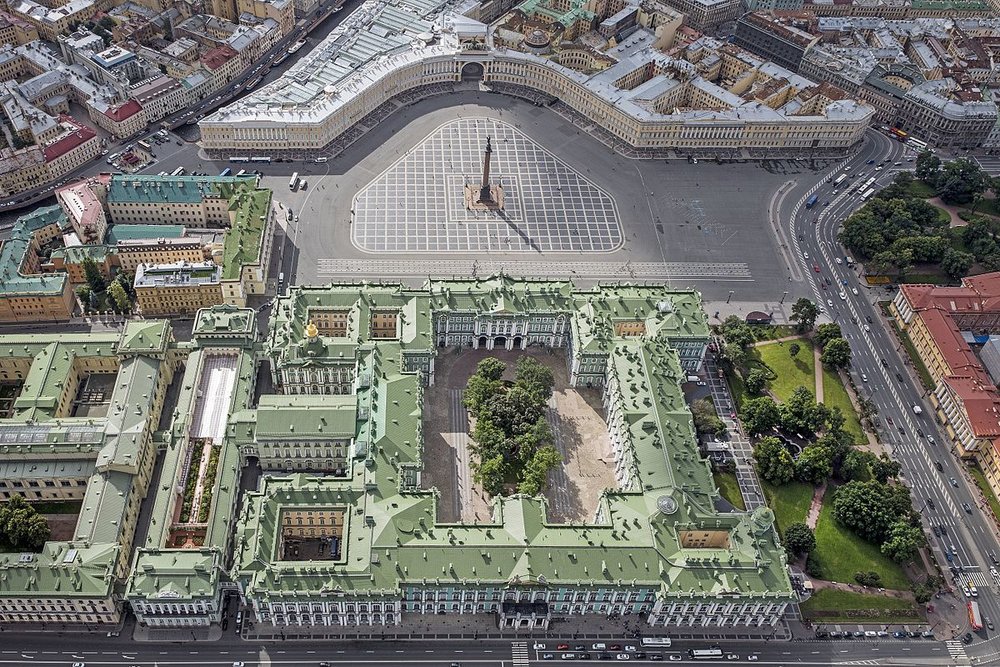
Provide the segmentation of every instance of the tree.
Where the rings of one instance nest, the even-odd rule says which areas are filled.
[[[691,406],[691,410],[697,434],[710,434],[720,437],[726,434],[726,430],[725,423],[720,419],[711,401],[707,399],[698,399],[693,402]]]
[[[817,485],[821,483],[832,475],[832,458],[830,452],[823,447],[811,446],[803,450],[795,462],[795,477],[799,480],[810,484]]]
[[[854,578],[856,582],[863,586],[878,587],[881,582],[881,577],[879,573],[874,571],[864,572],[860,571],[855,573]]]
[[[891,459],[884,453],[879,457],[873,459],[870,463],[870,468],[872,476],[878,481],[884,484],[888,482],[889,479],[897,477],[901,471],[901,463]]]
[[[975,259],[972,254],[951,248],[945,251],[940,263],[941,269],[950,277],[957,280],[967,275],[973,264]]]
[[[744,366],[748,358],[748,353],[746,349],[736,344],[727,342],[723,347],[722,353],[723,357],[729,361],[735,366],[740,367]]]
[[[808,554],[814,550],[816,545],[816,540],[813,531],[803,522],[796,522],[789,525],[784,531],[783,540],[784,547],[789,556],[800,556],[804,554]]]
[[[506,474],[506,465],[503,456],[497,455],[495,457],[481,461],[478,465],[473,465],[473,480],[480,485],[485,493],[491,496],[500,495],[503,491],[503,485]]]
[[[551,370],[531,357],[525,356],[518,360],[515,370],[515,385],[522,387],[528,391],[540,401],[547,401],[551,396],[554,383],[554,377]]]
[[[45,517],[41,515],[19,495],[15,495],[8,502],[0,504],[0,544],[5,544],[14,550],[38,551],[49,537],[50,531]]]
[[[839,476],[843,481],[862,480],[868,477],[870,470],[870,466],[878,459],[870,452],[862,450],[851,450],[844,456],[839,469]]]
[[[893,524],[912,513],[910,494],[908,489],[901,485],[887,485],[874,480],[867,481],[851,481],[837,489],[833,498],[833,512],[836,519],[859,536],[874,544],[882,544],[888,537]]]
[[[792,305],[791,312],[791,319],[796,322],[796,332],[803,333],[812,329],[819,314],[819,310],[815,303],[806,298],[800,298]]]
[[[850,362],[851,358],[851,350],[848,341],[842,338],[836,338],[829,341],[824,345],[820,360],[825,366],[835,369],[845,368]]]
[[[991,179],[982,169],[978,163],[967,158],[959,158],[945,163],[935,182],[936,192],[946,204],[968,204],[974,201],[975,196],[984,192],[991,184]]]
[[[768,396],[744,400],[742,408],[741,419],[748,434],[757,435],[773,430],[780,422],[780,412],[776,403]]]
[[[125,290],[122,286],[120,282],[114,280],[108,288],[107,292],[113,301],[117,311],[123,314],[127,314],[131,309],[131,302]]]
[[[76,287],[76,294],[85,311],[90,309],[91,300],[93,296],[93,292],[90,286],[86,284]]]
[[[525,468],[517,492],[528,495],[538,495],[544,488],[549,470],[559,465],[563,459],[559,452],[553,446],[545,446],[537,450]]]
[[[790,357],[794,358],[798,355],[801,349],[801,345],[797,342],[793,342],[788,346],[788,350]]]
[[[882,553],[899,563],[905,563],[910,561],[916,556],[917,552],[925,543],[925,535],[921,527],[912,525],[905,521],[898,521],[891,525],[888,537],[880,548]]]
[[[828,323],[826,324],[821,324],[817,329],[814,339],[815,344],[821,349],[823,348],[828,341],[837,338],[842,338],[842,332],[840,326],[835,323]]]
[[[780,425],[787,431],[805,435],[811,435],[823,429],[831,412],[825,405],[817,404],[812,393],[804,387],[797,387],[790,396],[780,407]]]
[[[762,478],[776,485],[786,484],[794,478],[795,464],[785,445],[776,437],[770,436],[761,439],[754,447],[753,454],[757,462],[759,471]]]
[[[753,368],[744,379],[744,383],[747,389],[751,394],[760,395],[764,393],[768,385],[768,377],[766,372],[759,368]]]
[[[915,169],[915,174],[917,178],[935,188],[937,181],[938,175],[941,165],[941,160],[933,153],[929,151],[924,151],[916,158]]]
[[[102,293],[105,289],[105,281],[96,262],[89,256],[83,258],[82,265],[84,272],[86,282],[94,293]]]
[[[463,398],[463,402],[473,416],[478,417],[482,405],[491,397],[499,393],[502,388],[501,378],[506,368],[505,363],[494,357],[487,357],[479,362],[475,373],[469,378]]]

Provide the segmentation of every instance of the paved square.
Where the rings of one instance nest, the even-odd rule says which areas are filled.
[[[611,196],[512,126],[493,118],[463,118],[443,124],[359,192],[353,203],[353,244],[368,252],[458,252],[481,251],[577,252],[613,252],[624,244],[617,207]],[[493,139],[491,182],[503,185],[506,205],[503,211],[468,211],[464,204],[464,183],[480,183],[487,135]]]

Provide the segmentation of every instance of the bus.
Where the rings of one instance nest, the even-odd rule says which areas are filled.
[[[919,152],[927,151],[927,143],[913,137],[909,137],[906,141],[906,145],[910,147]]]
[[[870,178],[861,184],[857,189],[858,192],[863,192],[874,185],[876,180],[875,176]]]
[[[814,194],[807,200],[806,205],[805,204],[806,209],[810,209],[817,203],[818,199],[818,195]]]
[[[967,603],[968,617],[970,625],[974,631],[978,631],[982,629],[982,619],[980,613],[979,607],[977,602],[973,600]]]
[[[229,167],[226,168],[220,172],[220,177],[224,177],[228,176],[233,172],[232,171]]]
[[[178,167],[178,168],[174,170],[171,174],[171,176],[180,176],[185,174],[186,170],[182,167]]]
[[[241,177],[245,175],[248,172],[244,169],[240,169],[236,174],[237,177]]]
[[[692,649],[688,651],[689,657],[693,660],[704,660],[719,659],[723,657],[723,651],[719,648],[713,648],[709,649]]]
[[[272,162],[272,158],[268,156],[253,156],[249,158],[249,162],[258,163],[264,163],[268,164]]]
[[[233,156],[228,158],[229,162],[236,163],[249,163],[251,158],[243,156]]]
[[[294,172],[291,177],[289,183],[289,187],[290,191],[296,191],[298,187],[299,183],[299,177],[298,172]]]
[[[672,643],[671,639],[666,637],[643,637],[641,640],[641,645],[645,647],[664,647],[669,648]]]
[[[146,151],[151,151],[151,147],[149,143],[145,140],[141,140],[137,142],[138,146]]]
[[[908,134],[900,129],[895,127],[891,127],[888,133],[901,142],[907,140]]]
[[[868,188],[861,196],[859,200],[863,202],[868,200],[875,192],[875,188]]]
[[[847,176],[847,174],[843,174],[837,178],[833,183],[834,188],[840,187],[841,184],[846,180]]]

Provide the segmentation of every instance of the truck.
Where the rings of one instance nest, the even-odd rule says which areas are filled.
[[[922,408],[918,405],[912,405],[912,410],[915,415],[919,415],[923,412]]]
[[[970,625],[974,631],[982,630],[982,619],[979,608],[978,601],[972,600],[967,603],[968,613],[968,617]]]
[[[816,204],[818,200],[818,194],[813,194],[807,201],[805,205],[806,209],[810,209]]]

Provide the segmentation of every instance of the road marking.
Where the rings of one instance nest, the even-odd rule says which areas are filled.
[[[528,647],[526,642],[512,642],[511,646],[513,663],[514,667],[527,667],[529,664],[529,660]]]

